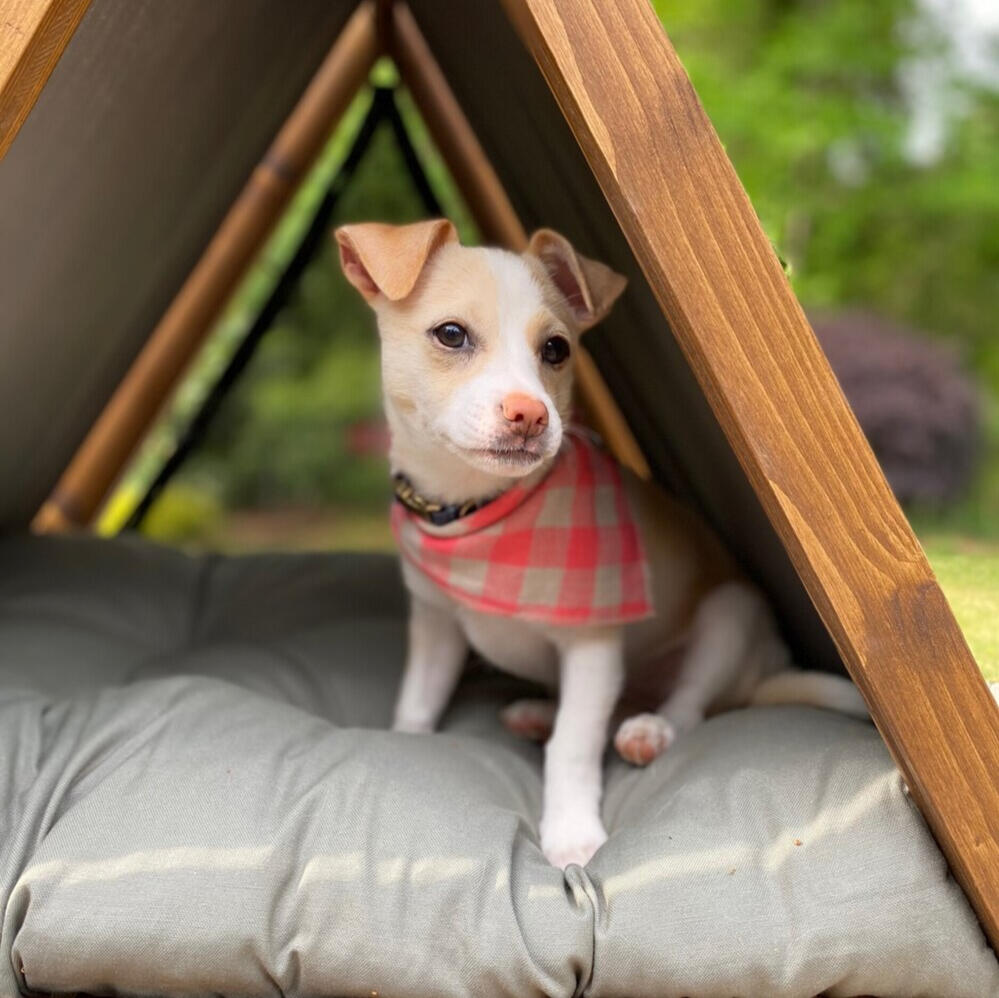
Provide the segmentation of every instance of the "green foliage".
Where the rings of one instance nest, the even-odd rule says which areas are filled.
[[[167,542],[179,542],[198,540],[219,526],[223,512],[221,506],[203,490],[178,483],[167,488],[150,511],[144,524],[144,533],[152,539]],[[98,531],[105,534],[113,534],[121,529],[135,505],[143,494],[134,484],[119,489],[102,511]]]
[[[792,282],[806,309],[862,306],[952,342],[977,372],[990,399],[999,398],[999,279],[999,94],[967,89],[967,112],[955,120],[943,157],[927,167],[910,161],[903,152],[910,111],[900,84],[900,67],[942,50],[942,40],[922,21],[912,0],[656,0],[655,5],[778,253],[789,262]],[[999,535],[999,424],[991,401],[989,460],[965,508],[944,514],[976,530]]]
[[[969,116],[958,122],[943,159],[927,168],[905,160],[902,143],[909,116],[899,85],[899,63],[933,46],[933,38],[906,44],[903,26],[916,16],[910,0],[839,0],[823,3],[789,0],[657,0],[659,12],[767,230],[793,266],[797,291],[807,305],[837,306],[854,301],[970,344],[976,359],[990,358],[989,372],[999,386],[991,318],[999,313],[999,282],[994,281],[999,248],[999,97],[985,92],[974,94]]]

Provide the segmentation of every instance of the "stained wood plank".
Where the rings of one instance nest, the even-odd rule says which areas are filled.
[[[994,946],[999,940],[999,716],[950,609],[847,404],[743,190],[659,22],[644,0],[503,0],[507,10],[545,75],[706,397],[860,690],[878,726]]]
[[[91,0],[0,0],[0,160],[6,152],[31,109],[88,7]]]

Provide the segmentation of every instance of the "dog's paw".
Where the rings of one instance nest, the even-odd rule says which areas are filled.
[[[573,863],[584,867],[607,839],[607,834],[598,817],[592,816],[583,818],[573,814],[566,814],[553,819],[544,816],[541,823],[541,845],[544,855],[553,866],[564,869]]]
[[[555,701],[548,699],[526,698],[512,702],[500,711],[500,718],[505,727],[514,734],[533,741],[544,742],[550,737],[553,727],[556,709]]]
[[[649,764],[672,744],[677,733],[669,721],[657,714],[643,713],[627,719],[619,727],[614,740],[615,748],[622,758],[633,765],[644,766]]]

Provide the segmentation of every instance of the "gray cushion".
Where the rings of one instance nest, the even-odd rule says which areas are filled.
[[[939,997],[999,995],[999,966],[872,727],[805,707],[757,709],[716,717],[644,771],[609,761],[605,814],[611,838],[585,871],[551,869],[537,848],[541,753],[501,730],[495,711],[525,687],[483,668],[472,670],[447,718],[443,735],[416,737],[385,732],[403,655],[403,602],[392,560],[350,555],[195,559],[135,542],[11,539],[0,544],[0,995],[22,990],[167,995],[688,996],[931,995]]]

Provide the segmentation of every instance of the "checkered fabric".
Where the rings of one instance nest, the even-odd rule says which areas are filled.
[[[579,430],[566,433],[560,453],[545,479],[530,489],[514,487],[473,513],[439,528],[397,502],[393,504],[391,523],[402,555],[457,601],[479,612],[508,615],[553,625],[618,624],[643,619],[652,613],[648,565],[624,490],[617,462]]]

